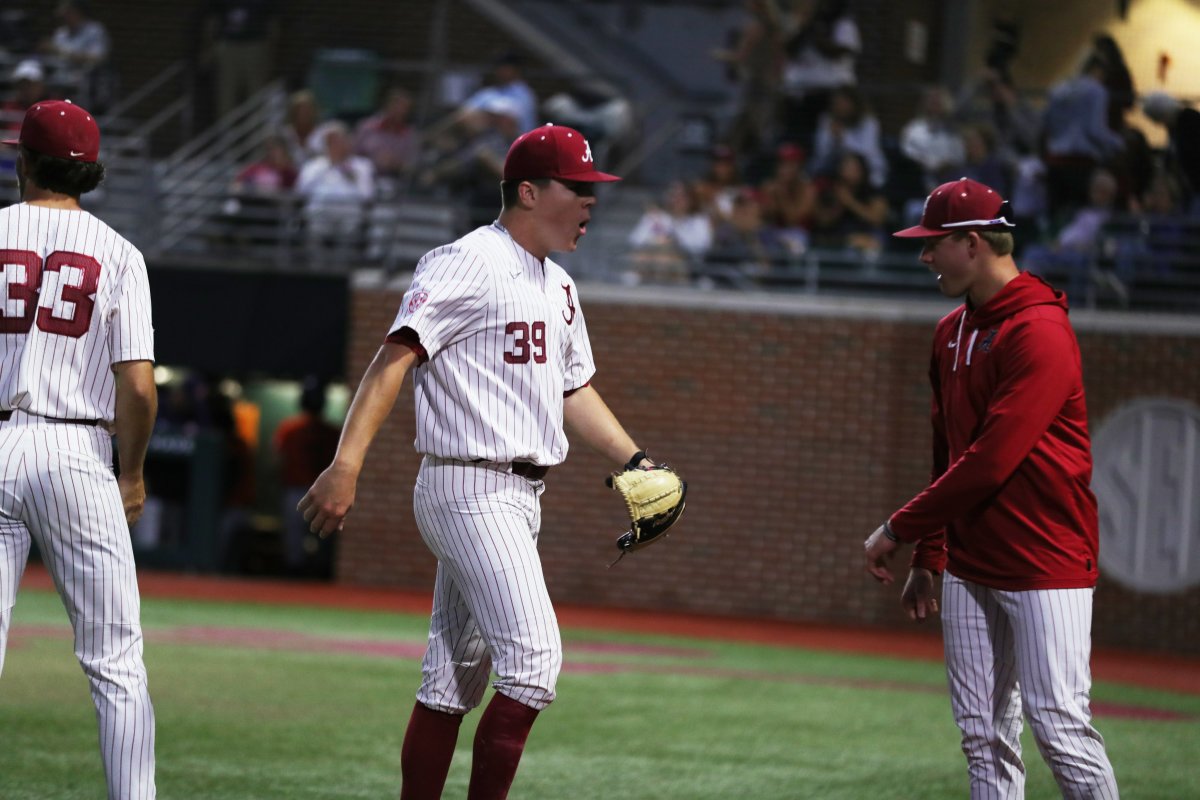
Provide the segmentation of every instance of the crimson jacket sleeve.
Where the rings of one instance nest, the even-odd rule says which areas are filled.
[[[935,483],[948,469],[949,451],[940,399],[937,358],[931,358],[929,377],[932,389],[931,406],[932,452],[932,465],[930,483]],[[916,541],[909,566],[915,568],[921,568],[940,573],[944,571],[946,560],[946,544],[944,527]]]
[[[959,518],[1000,489],[1047,431],[1069,397],[1078,374],[1074,359],[1071,333],[1065,325],[1054,320],[1036,319],[1013,327],[1003,348],[996,348],[994,355],[1002,359],[998,366],[1000,377],[985,414],[986,418],[975,441],[935,482],[892,516],[889,523],[898,539],[911,542],[937,532],[949,523]]]

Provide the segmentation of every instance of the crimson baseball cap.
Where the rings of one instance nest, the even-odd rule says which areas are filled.
[[[96,162],[99,153],[100,133],[94,117],[86,110],[68,101],[44,100],[36,103],[26,111],[18,138],[2,140],[4,145],[23,146],[42,155],[84,162]]]
[[[943,236],[962,230],[980,230],[1015,227],[1001,212],[1006,202],[999,193],[984,184],[965,177],[958,180],[942,184],[933,190],[926,200],[919,224],[893,233],[895,237],[910,238]]]
[[[513,142],[506,157],[503,170],[503,180],[530,180],[544,178],[559,178],[565,180],[585,182],[604,182],[621,180],[618,176],[596,171],[590,145],[581,133],[569,127],[547,124],[523,134]]]

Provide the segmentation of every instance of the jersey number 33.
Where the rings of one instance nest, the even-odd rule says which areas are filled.
[[[91,256],[65,251],[52,252],[44,261],[33,251],[5,249],[0,251],[0,270],[3,274],[0,286],[0,334],[27,334],[35,323],[44,332],[77,338],[89,330],[101,268],[100,262]],[[45,303],[38,303],[43,286],[43,280],[56,275],[54,296]],[[21,315],[8,313],[15,307],[24,307]],[[76,283],[69,282],[71,278],[78,278]],[[77,272],[72,275],[67,268]]]

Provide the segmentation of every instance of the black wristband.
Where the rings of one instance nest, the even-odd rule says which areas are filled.
[[[623,468],[625,471],[636,469],[642,460],[648,458],[646,451],[642,450],[637,450]]]
[[[899,539],[890,526],[890,521],[885,521],[883,525],[884,534],[887,539],[893,542],[899,542]]]

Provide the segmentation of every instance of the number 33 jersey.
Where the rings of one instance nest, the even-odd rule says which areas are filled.
[[[0,410],[20,410],[45,417],[103,420],[110,428],[115,416],[115,382],[112,365],[120,361],[153,360],[151,305],[146,267],[140,251],[90,212],[19,204],[0,210]]]
[[[561,267],[548,258],[542,262],[518,245],[498,222],[479,228],[450,245],[431,251],[418,263],[411,287],[406,292],[388,338],[414,347],[422,361],[414,373],[417,451],[446,458],[505,462],[519,460],[550,466],[564,461],[569,446],[563,428],[563,396],[587,384],[596,370],[574,281]]]

